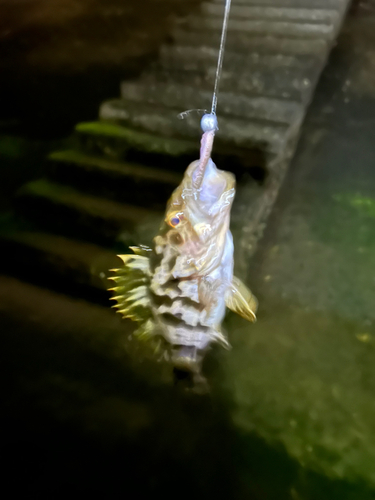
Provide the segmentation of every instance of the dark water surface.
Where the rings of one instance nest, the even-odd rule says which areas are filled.
[[[234,348],[229,352],[214,351],[205,366],[213,390],[209,396],[186,395],[162,382],[169,375],[155,371],[152,365],[137,363],[137,348],[129,341],[127,328],[109,308],[63,295],[8,277],[0,277],[0,313],[2,384],[1,451],[5,481],[12,489],[11,499],[19,492],[31,498],[57,498],[68,495],[94,494],[109,498],[159,496],[175,498],[207,497],[264,500],[367,500],[375,498],[375,251],[375,2],[356,2],[322,78],[304,126],[299,147],[247,279],[260,301],[258,323],[253,327],[230,314],[225,322]],[[173,16],[188,12],[197,2],[143,0],[141,13],[139,2],[114,0],[48,1],[0,1],[1,99],[0,178],[1,208],[9,211],[13,191],[28,179],[39,176],[46,153],[69,142],[68,136],[76,122],[95,119],[100,101],[117,95],[120,80],[139,73],[165,39]]]

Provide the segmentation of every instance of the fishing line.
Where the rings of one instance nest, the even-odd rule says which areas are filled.
[[[178,116],[179,119],[185,119],[190,114],[194,112],[202,113],[202,110],[205,114],[202,119],[201,123],[203,131],[210,130],[217,130],[218,128],[216,116],[216,110],[217,106],[219,85],[222,71],[223,61],[225,50],[225,45],[231,4],[231,0],[226,0],[224,14],[221,37],[216,71],[212,101],[211,112],[209,115],[206,110],[198,109],[193,109],[182,112]]]
[[[222,30],[219,52],[215,80],[213,95],[212,101],[211,114],[216,115],[217,102],[218,96],[219,83],[220,81],[222,70],[223,61],[225,49],[225,45],[229,18],[231,4],[231,0],[226,0],[224,15]]]

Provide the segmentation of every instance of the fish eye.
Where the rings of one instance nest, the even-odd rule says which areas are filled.
[[[182,214],[178,213],[177,214],[173,214],[167,221],[167,222],[170,226],[174,228],[177,227],[180,222],[181,222]]]

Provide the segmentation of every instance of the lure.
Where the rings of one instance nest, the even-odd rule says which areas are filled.
[[[168,201],[165,218],[162,222],[159,233],[153,240],[153,249],[143,246],[131,247],[133,254],[119,256],[123,264],[111,279],[115,281],[115,307],[124,318],[130,318],[139,324],[134,336],[161,344],[175,368],[199,378],[204,354],[212,343],[218,343],[225,347],[230,347],[227,338],[221,327],[227,307],[249,321],[256,321],[257,300],[251,292],[233,273],[233,239],[229,227],[231,209],[235,194],[235,178],[233,174],[218,169],[211,158],[211,154],[215,133],[218,128],[216,115],[217,91],[221,68],[230,0],[227,0],[214,94],[211,112],[203,116],[201,123],[203,133],[201,141],[200,158],[189,165],[180,184]]]

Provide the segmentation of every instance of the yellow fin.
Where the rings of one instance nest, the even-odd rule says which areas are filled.
[[[121,254],[123,255],[118,255],[118,257],[122,260],[124,264],[126,264],[135,257],[134,256],[133,254]]]
[[[216,327],[215,330],[215,338],[218,343],[223,347],[229,350],[231,347],[229,343],[224,334],[220,331],[220,327]]]
[[[241,280],[233,276],[232,284],[228,289],[225,296],[226,305],[229,309],[238,314],[242,317],[250,321],[255,322],[256,320],[256,313],[258,305],[258,301],[252,293]]]
[[[134,254],[147,257],[148,255],[152,250],[152,249],[144,245],[139,246],[141,247],[133,246],[128,247],[134,252]]]
[[[114,270],[115,276],[109,277],[116,285],[108,290],[115,293],[111,299],[117,302],[113,307],[124,317],[134,320],[141,324],[146,323],[152,314],[149,290],[151,272],[149,258],[145,256],[136,254],[126,254],[117,256],[122,260],[124,264],[121,268]],[[135,251],[135,247],[131,249]],[[139,249],[143,252],[145,250]]]

